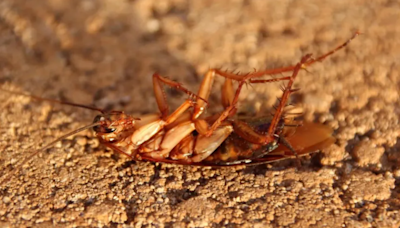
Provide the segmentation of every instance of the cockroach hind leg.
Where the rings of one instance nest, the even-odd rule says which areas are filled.
[[[204,99],[196,94],[190,91],[183,86],[179,83],[160,75],[161,74],[155,73],[153,75],[153,88],[156,99],[157,104],[163,118],[166,118],[169,114],[169,105],[167,104],[167,100],[166,93],[162,85],[163,84],[182,92],[186,93],[189,97],[189,99],[193,100],[193,101],[197,100],[201,100],[204,104],[208,104],[208,101]]]

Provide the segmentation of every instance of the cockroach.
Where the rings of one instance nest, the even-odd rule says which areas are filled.
[[[98,111],[102,114],[96,116],[93,123],[61,136],[42,148],[32,153],[18,164],[13,170],[3,177],[3,181],[7,181],[11,176],[13,172],[18,170],[27,162],[39,153],[53,146],[59,141],[84,130],[92,128],[100,142],[117,152],[125,155],[134,160],[179,164],[184,165],[215,166],[251,165],[262,164],[289,158],[298,157],[330,146],[336,140],[332,135],[332,129],[325,125],[305,122],[290,130],[291,118],[285,118],[285,108],[291,94],[297,90],[292,88],[295,79],[300,71],[315,63],[323,60],[346,46],[361,33],[356,32],[349,40],[317,58],[312,58],[310,54],[305,54],[296,65],[286,67],[270,69],[244,74],[238,74],[211,68],[205,75],[197,94],[190,91],[178,83],[158,74],[153,74],[153,88],[160,113],[137,118],[120,111],[107,112],[99,108],[27,95],[31,98],[75,106]],[[239,95],[244,85],[249,84],[276,82],[287,81],[278,105],[272,117],[240,118],[236,116]],[[224,110],[218,114],[204,117],[215,76],[220,76],[226,78],[222,88],[221,100]],[[163,85],[171,87],[188,94],[189,98],[178,107],[174,112],[170,113]],[[258,79],[262,76],[280,74],[291,71],[291,76],[268,79]],[[234,91],[233,80],[239,84]],[[19,92],[8,91],[8,92],[21,95]]]

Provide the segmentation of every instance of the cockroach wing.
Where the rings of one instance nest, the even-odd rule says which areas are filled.
[[[285,138],[297,153],[300,155],[320,150],[326,148],[334,143],[336,139],[332,135],[333,130],[328,126],[316,123],[309,122],[305,122],[300,126],[292,130],[285,133],[286,134]],[[282,144],[280,144],[276,150],[272,151],[279,153],[283,151],[291,151],[287,147]]]
[[[332,135],[332,129],[329,127],[321,124],[315,123],[310,123],[305,122],[301,126],[291,129],[288,128],[284,129],[284,136],[287,142],[289,143],[299,156],[305,155],[328,147],[333,144],[336,140]],[[250,161],[245,165],[255,165],[273,162],[290,158],[295,157],[292,151],[283,144],[279,144],[279,146],[275,149],[263,157],[259,158]]]

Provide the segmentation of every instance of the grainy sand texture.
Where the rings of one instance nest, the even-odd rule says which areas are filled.
[[[300,72],[294,86],[302,89],[292,97],[292,103],[304,108],[304,119],[323,123],[332,127],[337,140],[335,144],[319,153],[304,157],[300,168],[291,160],[252,167],[210,168],[135,162],[102,146],[91,131],[85,131],[62,141],[35,157],[12,176],[11,180],[0,185],[0,227],[314,227],[400,227],[400,123],[400,74],[400,2],[395,0],[354,1],[334,0],[321,1],[261,0],[167,0],[163,1],[153,0],[44,0],[40,1],[2,0],[0,4],[0,84],[1,88],[44,97],[121,110],[134,115],[158,112],[152,89],[152,73],[156,71],[182,83],[192,91],[196,91],[206,70],[214,67],[244,72],[296,64],[305,53],[322,54],[342,43],[359,30],[363,33],[348,46],[331,57]],[[32,152],[65,133],[91,123],[97,112],[44,102],[0,91],[0,174],[2,178]],[[243,113],[260,113],[271,108],[280,92],[281,83],[247,86],[240,97],[239,111]],[[215,82],[210,101],[210,112],[220,111],[219,94],[222,78]],[[168,99],[171,107],[177,107],[187,96],[168,89]]]

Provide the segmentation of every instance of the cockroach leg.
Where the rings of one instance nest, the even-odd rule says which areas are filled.
[[[153,76],[153,88],[157,103],[157,104],[162,116],[162,118],[166,118],[169,114],[169,107],[167,103],[167,100],[165,92],[162,86],[162,83],[176,89],[181,91],[189,95],[189,96],[201,101],[206,105],[208,103],[198,95],[190,91],[184,87],[179,83],[171,80],[156,73],[154,73]]]
[[[294,155],[296,156],[297,161],[300,161],[299,156],[295,149],[292,146],[285,138],[284,136],[279,136],[280,142],[290,150],[293,154]]]
[[[233,114],[232,112],[234,109],[229,107],[235,105],[234,102],[236,103],[238,99],[236,98],[235,100],[235,95],[233,91],[232,79],[226,79],[222,87],[222,91],[221,95],[222,103],[223,107],[228,111],[225,112],[229,112]],[[249,126],[246,127],[247,124],[243,123],[238,123],[234,124],[235,132],[242,136],[249,141],[255,141],[250,137],[254,137],[250,135],[258,134],[252,130]],[[261,79],[263,80],[251,79],[250,78],[249,83],[265,83],[281,81],[289,80],[292,78],[289,76],[285,77],[270,79]],[[257,140],[260,140],[261,135],[259,135]],[[224,120],[215,121],[219,123],[223,121]],[[221,118],[222,118],[227,114],[223,114]]]
[[[260,145],[264,144],[265,141],[267,141],[268,135],[264,135],[257,132],[245,122],[243,121],[238,120],[234,120],[233,122],[233,126],[234,132],[247,141],[254,144],[260,144]]]
[[[227,118],[235,114],[236,110],[235,106],[238,100],[239,95],[242,88],[245,83],[262,83],[289,80],[290,88],[293,82],[293,79],[297,74],[300,69],[304,69],[316,62],[322,61],[327,57],[333,54],[339,50],[345,47],[361,33],[357,31],[352,37],[342,44],[330,51],[316,58],[311,58],[311,55],[304,56],[301,62],[301,65],[297,64],[293,66],[271,69],[269,69],[262,71],[244,74],[240,74],[225,72],[218,69],[213,69],[209,70],[203,82],[199,92],[199,96],[207,100],[210,92],[215,75],[218,75],[226,78],[226,81],[222,89],[222,103],[225,109],[218,118],[207,131],[201,131],[209,137],[216,128]],[[297,71],[290,77],[286,77],[271,79],[263,79],[259,80],[253,79],[266,75],[270,75],[282,73],[292,71]],[[239,81],[239,84],[234,96],[232,96],[232,92],[231,80]],[[195,106],[194,116],[200,116],[204,107],[199,105]],[[284,94],[286,101],[291,92],[295,90],[290,90]],[[275,129],[279,120],[275,119]],[[271,132],[275,130],[271,128]],[[270,131],[268,135],[272,135]],[[271,138],[266,141],[273,140]],[[278,116],[281,117],[282,113]],[[283,102],[286,104],[287,101]]]
[[[223,91],[225,90],[226,94],[224,99],[227,100],[223,103],[224,107],[227,103],[232,105],[227,106],[223,112],[219,116],[211,126],[211,128],[205,121],[197,120],[196,121],[197,117],[201,115],[204,109],[204,107],[197,105],[200,103],[196,102],[196,103],[192,118],[197,122],[196,126],[203,126],[200,128],[196,127],[199,133],[206,136],[211,136],[216,129],[221,125],[224,120],[230,116],[233,116],[236,112],[236,104],[238,100],[239,95],[243,86],[247,82],[243,81],[240,81],[237,89],[233,98],[229,91],[231,88],[228,80],[226,87]],[[211,87],[214,79],[215,74],[212,70],[207,73],[206,77],[212,77],[212,79],[204,80],[209,82],[205,85],[202,84],[200,89],[199,94],[206,94],[208,98]],[[206,89],[208,91],[202,91]]]
[[[203,99],[197,99],[192,116],[192,119],[195,123],[197,132],[209,138],[213,133],[221,124],[226,118],[235,114],[236,110],[235,105],[227,105],[233,103],[231,102],[237,103],[237,98],[240,92],[241,88],[245,82],[244,81],[240,82],[238,89],[236,91],[235,97],[232,98],[233,90],[232,82],[229,77],[225,80],[223,91],[223,105],[227,106],[218,119],[214,123],[211,128],[205,120],[198,119],[204,111],[206,107],[206,101],[208,100],[214,80],[216,75],[215,70],[209,70],[206,74],[202,82],[198,92],[198,96]]]
[[[186,89],[180,84],[162,76],[156,73],[153,76],[153,86],[156,99],[159,109],[161,113],[161,119],[158,119],[153,122],[144,125],[140,127],[132,134],[131,139],[131,143],[134,149],[136,149],[144,143],[150,139],[163,129],[164,127],[174,123],[177,119],[183,115],[189,108],[193,106],[195,102],[190,99],[188,99],[181,105],[171,114],[169,114],[169,108],[166,99],[165,93],[161,83],[163,83],[178,90],[182,91],[189,95],[190,97],[194,97],[206,103],[202,98]]]
[[[271,75],[283,73],[292,71],[296,68],[295,64],[294,66],[289,66],[280,68],[268,69],[261,71],[251,73],[243,74],[239,74],[228,72],[222,71],[218,69],[214,69],[215,74],[220,75],[226,78],[232,79],[237,81],[248,80],[248,79],[261,77],[267,75]],[[357,32],[354,33],[352,37],[342,44],[338,46],[332,50],[316,58],[309,59],[308,61],[304,63],[304,67],[307,67],[315,63],[315,62],[319,62],[343,48],[347,46],[351,41],[361,34],[361,33],[357,31]]]
[[[221,102],[224,108],[227,108],[232,105],[232,104],[234,97],[234,91],[233,86],[232,79],[226,78],[223,85],[222,84],[221,93]]]
[[[209,70],[204,77],[200,86],[198,93],[197,93],[200,98],[203,98],[201,99],[197,99],[192,116],[192,119],[197,119],[204,111],[206,107],[209,96],[210,95],[215,76],[215,72],[213,70]]]
[[[281,80],[289,80],[280,100],[280,103],[274,115],[267,132],[263,134],[258,133],[244,122],[237,120],[233,120],[233,126],[235,133],[236,133],[247,141],[256,144],[262,145],[266,145],[274,141],[277,136],[275,134],[278,124],[282,117],[284,109],[291,93],[293,93],[292,86],[297,75],[301,68],[303,68],[305,63],[310,59],[311,55],[309,54],[304,56],[301,60],[295,67],[293,73],[289,78],[285,77],[281,79]],[[245,81],[241,81],[236,92],[231,105],[225,109],[219,117],[213,124],[207,132],[206,135],[210,135],[214,130],[218,128],[221,123],[226,119],[235,107],[238,101],[238,98],[240,94],[240,91]],[[261,83],[261,81],[257,81],[254,83]],[[273,79],[276,80],[280,80],[280,79]],[[266,155],[263,154],[259,156]],[[264,152],[268,153],[269,151]]]
[[[161,79],[160,81],[161,76],[156,73],[154,73],[153,76],[153,87],[154,93],[159,110],[161,112],[162,118],[165,118],[169,113],[169,107],[167,103],[167,100],[165,92],[161,84]]]
[[[195,108],[192,119],[197,119],[202,114],[205,107],[205,103],[208,99],[215,76],[217,75],[227,78],[222,89],[222,103],[225,109],[217,120],[209,128],[205,134],[210,136],[215,129],[227,118],[236,112],[235,106],[242,87],[246,83],[262,83],[288,80],[290,81],[292,77],[284,77],[273,79],[253,79],[266,75],[270,75],[293,71],[296,69],[297,65],[291,66],[266,70],[247,74],[240,74],[225,72],[218,69],[210,69],[207,73],[202,83],[198,93],[198,96],[204,99],[196,101]],[[345,42],[332,50],[314,59],[308,58],[307,61],[303,62],[299,69],[304,69],[316,62],[322,61],[322,60],[348,45],[348,44],[361,33],[357,32]],[[234,96],[232,92],[232,80],[239,81],[239,85]]]
[[[278,78],[268,79],[250,79],[249,82],[252,83],[256,84],[257,83],[266,83],[273,82],[282,81],[289,80],[292,78],[289,76],[285,77]]]
[[[271,137],[273,137],[279,122],[281,120],[284,109],[291,93],[293,92],[292,87],[293,83],[301,68],[305,68],[305,63],[311,58],[311,54],[308,54],[303,57],[302,57],[301,61],[297,64],[296,65],[293,71],[293,73],[287,85],[286,86],[284,91],[281,97],[279,106],[278,107],[275,112],[274,116],[269,127],[267,135]],[[271,139],[267,139],[264,143],[265,144],[269,143],[272,138]]]
[[[229,117],[234,115],[235,114],[237,110],[236,105],[237,105],[240,93],[243,86],[243,85],[247,83],[246,81],[240,81],[238,86],[233,97],[233,100],[231,95],[228,95],[231,97],[227,98],[231,101],[229,101],[230,105],[227,107],[225,109],[214,122],[209,129],[206,134],[208,136],[212,134],[212,132],[220,126],[224,120],[225,120]],[[226,92],[228,93],[227,89]]]
[[[225,76],[227,75],[217,73],[217,69],[210,69],[205,75],[198,92],[198,96],[203,99],[197,99],[193,112],[192,119],[197,119],[204,111],[206,107],[206,102],[207,102],[215,79],[215,75],[221,76],[225,78],[225,82],[222,89],[223,104],[226,108],[232,105],[227,105],[232,103],[234,99],[233,92],[232,79],[240,82],[238,90],[237,88],[237,93],[240,93],[241,88],[244,84],[243,77],[232,77],[231,75]],[[238,75],[233,75],[236,76]]]
[[[311,65],[316,62],[320,62],[322,61],[329,56],[335,53],[341,49],[347,46],[351,41],[357,37],[357,36],[362,34],[362,33],[358,31],[354,33],[352,37],[347,40],[347,41],[342,44],[338,46],[332,50],[316,58],[312,58],[305,63],[304,62],[304,67],[307,67]]]
[[[171,114],[165,119],[166,125],[172,124],[174,122],[187,111],[190,107],[194,106],[194,101],[188,99],[181,105]]]
[[[106,142],[102,142],[104,146],[105,146],[113,150],[114,151],[115,151],[132,159],[136,159],[136,154],[130,154],[122,150],[118,147],[111,143]]]

